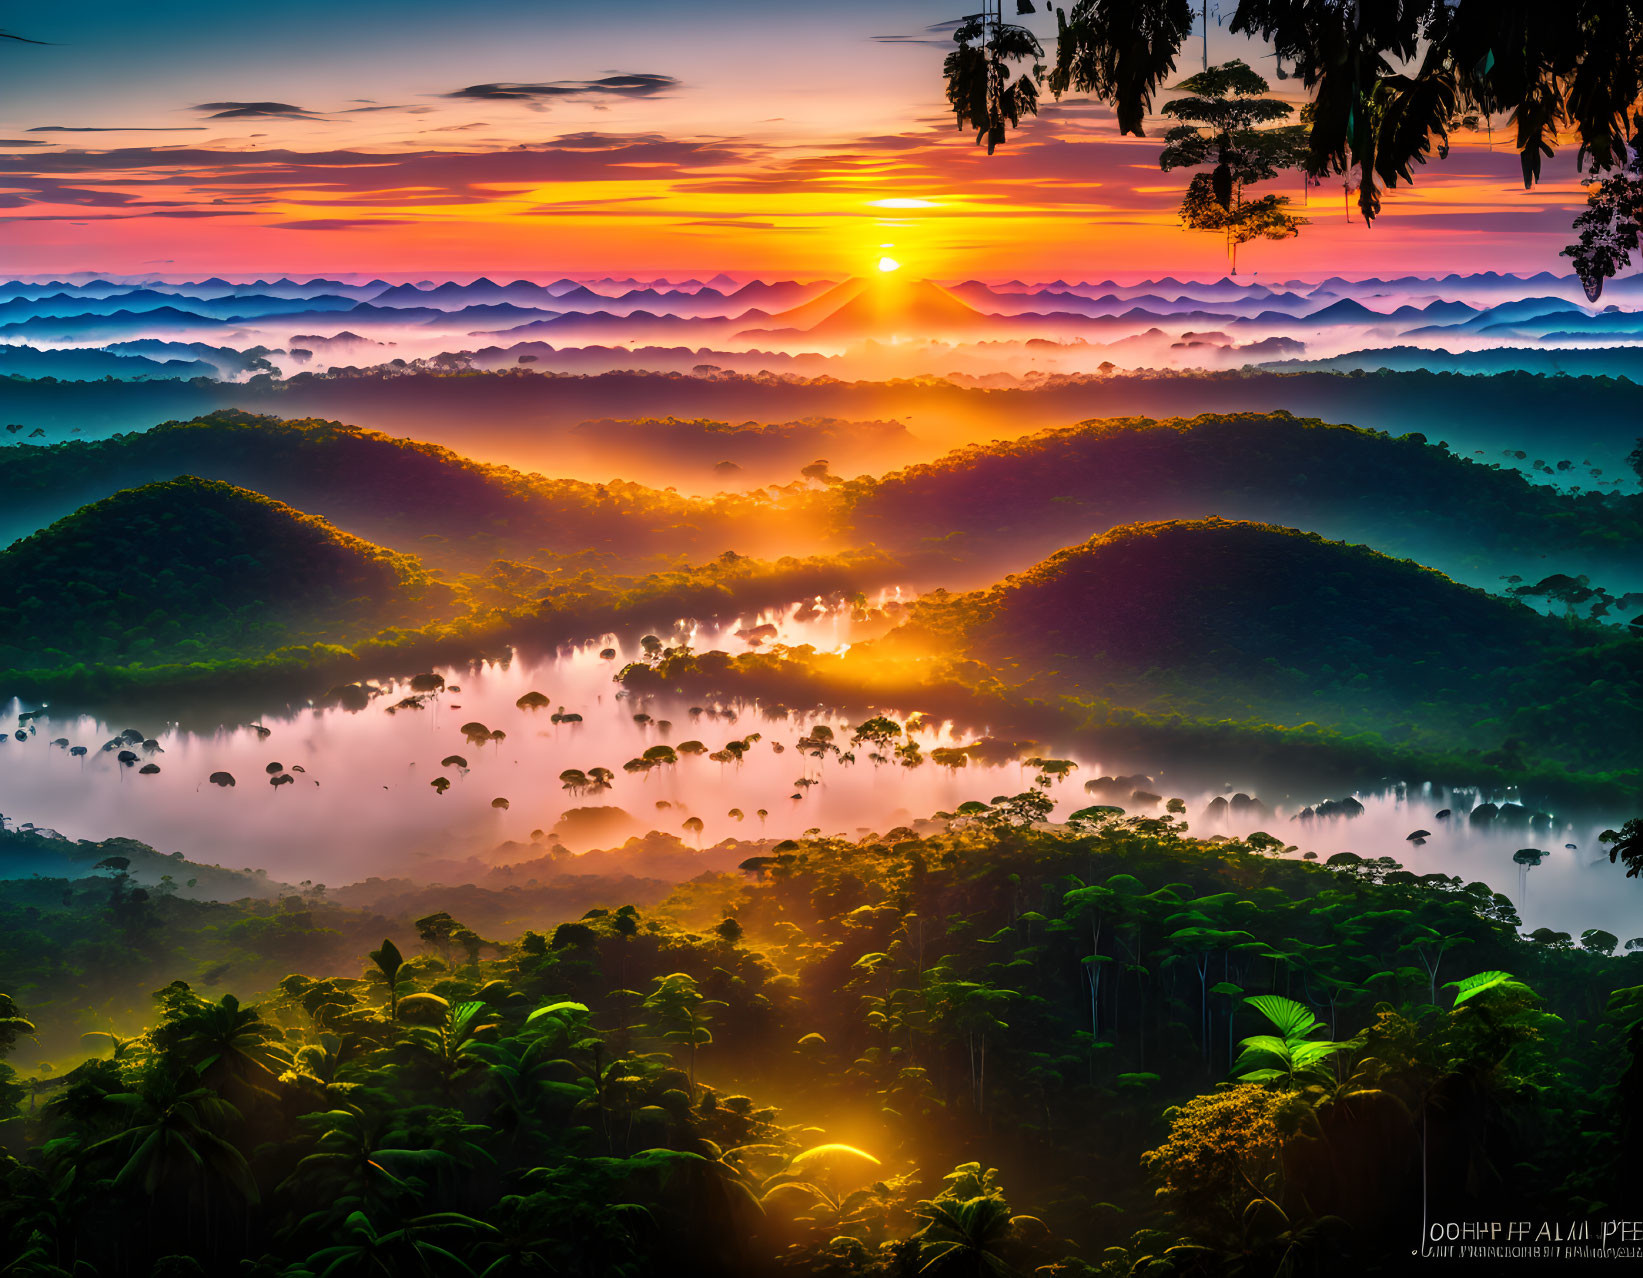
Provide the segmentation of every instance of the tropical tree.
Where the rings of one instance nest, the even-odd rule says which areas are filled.
[[[1599,841],[1607,845],[1611,864],[1619,862],[1627,866],[1627,878],[1643,876],[1643,818],[1633,818],[1622,825],[1619,830],[1606,829],[1599,835]]]
[[[1249,931],[1230,926],[1230,912],[1235,900],[1233,893],[1219,893],[1188,902],[1186,908],[1165,918],[1165,926],[1173,928],[1166,940],[1176,951],[1164,959],[1166,966],[1188,960],[1198,978],[1200,1010],[1200,1042],[1206,1063],[1212,1059],[1215,1045],[1210,982],[1216,958],[1220,957],[1223,978],[1229,973],[1233,951],[1254,952],[1264,948]]]
[[[999,988],[981,981],[949,979],[950,969],[944,965],[930,970],[925,988],[925,1002],[933,1021],[963,1044],[970,1078],[970,1102],[976,1114],[985,1113],[988,1045],[1010,1028],[1000,1014],[1022,997],[1017,991]]]
[[[1580,939],[1581,948],[1602,955],[1612,955],[1620,943],[1618,937],[1606,930],[1593,928],[1583,930]]]
[[[138,1090],[108,1096],[109,1104],[131,1111],[133,1122],[120,1133],[88,1146],[84,1155],[89,1159],[106,1152],[121,1159],[112,1181],[114,1188],[138,1190],[152,1202],[201,1209],[209,1234],[212,1202],[227,1198],[248,1206],[259,1201],[259,1192],[245,1156],[223,1133],[241,1119],[237,1109],[208,1088],[190,1085],[183,1073],[160,1067],[149,1068]]]
[[[885,749],[902,736],[902,726],[892,719],[881,715],[869,718],[854,728],[851,738],[852,743],[857,745],[865,743],[881,751]]]
[[[34,1036],[36,1026],[23,1015],[10,995],[0,992],[0,1057],[4,1057],[14,1046],[18,1038]]]
[[[446,1150],[405,1147],[405,1132],[398,1130],[395,1115],[387,1111],[367,1112],[356,1105],[305,1115],[297,1120],[300,1129],[311,1138],[311,1151],[303,1156],[278,1188],[301,1204],[316,1203],[326,1220],[339,1211],[391,1211],[416,1198],[435,1175],[453,1168],[456,1160]]]
[[[983,1171],[980,1163],[962,1164],[944,1178],[947,1186],[934,1198],[919,1202],[914,1210],[915,1219],[921,1222],[912,1239],[918,1243],[919,1272],[941,1278],[1001,1278],[1014,1272],[1006,1252],[1021,1223],[1037,1222],[1034,1217],[1013,1216],[993,1169]]]
[[[437,1239],[465,1240],[473,1236],[494,1233],[494,1229],[482,1221],[456,1213],[433,1213],[413,1219],[395,1229],[379,1230],[363,1211],[354,1211],[342,1222],[341,1240],[314,1253],[307,1260],[308,1271],[324,1278],[376,1278],[380,1275],[433,1273],[439,1271],[470,1275],[474,1272],[461,1255]]]
[[[1403,944],[1414,951],[1428,974],[1429,984],[1429,1002],[1436,1006],[1437,1000],[1438,978],[1445,955],[1454,948],[1471,944],[1473,940],[1456,924],[1427,924],[1412,916],[1402,938]]]
[[[1231,273],[1236,275],[1238,246],[1256,239],[1282,239],[1297,236],[1306,219],[1290,211],[1290,197],[1271,193],[1246,199],[1245,186],[1270,180],[1284,170],[1301,166],[1307,157],[1307,141],[1304,126],[1267,127],[1294,114],[1291,104],[1267,96],[1268,82],[1237,59],[1189,77],[1176,87],[1187,95],[1163,104],[1161,114],[1179,122],[1167,132],[1160,162],[1163,171],[1214,166],[1193,176],[1181,203],[1181,222],[1191,229],[1216,232],[1224,235]]]
[[[430,1069],[437,1092],[446,1100],[454,1099],[458,1082],[466,1075],[485,1066],[485,1055],[477,1047],[494,1038],[499,1027],[493,1009],[482,1001],[472,1000],[452,1003],[430,992],[410,996],[402,1002],[404,1018],[420,1021],[405,1031],[400,1047],[405,1059]]]
[[[486,1278],[533,1278],[546,1272],[585,1278],[641,1278],[645,1273],[646,1241],[654,1236],[656,1220],[644,1204],[627,1200],[631,1187],[626,1160],[612,1158],[533,1168],[523,1176],[525,1192],[507,1196],[497,1205],[496,1232],[478,1240],[479,1257],[490,1261],[482,1271]]]
[[[722,1001],[708,999],[702,992],[695,978],[686,973],[678,972],[654,978],[653,988],[643,1001],[642,1007],[650,1013],[659,1036],[669,1042],[683,1044],[687,1049],[689,1082],[693,1094],[696,1089],[696,1053],[698,1048],[713,1041],[710,1010],[726,1006]]]
[[[293,1059],[283,1045],[284,1031],[263,1019],[257,1005],[242,1006],[234,995],[226,994],[216,1003],[188,995],[171,1000],[164,1022],[150,1035],[154,1043],[170,1060],[197,1071],[201,1079],[218,1091],[233,1089],[240,1100],[271,1099],[278,1075],[291,1065]]]
[[[1191,1100],[1165,1114],[1171,1123],[1165,1143],[1143,1155],[1143,1164],[1158,1182],[1158,1196],[1197,1239],[1236,1252],[1246,1250],[1251,1224],[1261,1224],[1274,1208],[1282,1219],[1283,1151],[1282,1115],[1292,1103],[1282,1092],[1246,1081]]]
[[[1525,186],[1533,186],[1560,138],[1572,139],[1598,175],[1617,174],[1623,186],[1595,192],[1594,235],[1571,252],[1593,298],[1637,243],[1639,177],[1621,171],[1631,157],[1632,117],[1643,94],[1643,17],[1628,0],[1582,0],[1551,6],[1540,0],[1366,0],[1321,4],[1314,0],[1235,0],[1227,23],[1231,33],[1265,42],[1312,98],[1306,169],[1316,179],[1361,171],[1357,200],[1367,223],[1379,213],[1382,190],[1413,180],[1415,168],[1446,154],[1451,133],[1471,115],[1512,117]],[[1142,136],[1155,95],[1172,74],[1198,15],[1191,0],[1080,0],[1056,9],[1053,58],[1040,70],[1041,42],[1025,25],[1004,23],[995,0],[980,15],[959,21],[944,69],[949,97],[961,127],[968,123],[993,150],[1037,105],[1035,84],[1040,78],[1057,98],[1069,92],[1089,93],[1113,106],[1120,133]]]
[[[441,911],[416,919],[414,925],[421,940],[438,951],[443,961],[449,966],[452,945],[457,943],[457,934],[464,926],[447,912]]]
[[[1519,869],[1519,907],[1523,908],[1526,903],[1527,876],[1530,869],[1539,866],[1547,855],[1542,849],[1525,848],[1516,851],[1513,855],[1513,860]]]
[[[0,1154],[0,1238],[23,1243],[0,1273],[26,1278],[63,1278],[70,1273],[74,1255],[76,1217],[85,1200],[84,1188],[79,1183],[79,1167],[69,1159],[34,1167]]]
[[[1628,143],[1628,154],[1624,165],[1593,176],[1587,186],[1587,207],[1573,220],[1577,240],[1562,251],[1562,255],[1571,258],[1589,301],[1596,302],[1601,296],[1605,281],[1631,265],[1643,234],[1643,141],[1635,133]]]
[[[1005,140],[1008,127],[1018,127],[1022,116],[1037,115],[1038,99],[1037,78],[1042,69],[1035,64],[1029,72],[1018,73],[1021,61],[1043,57],[1043,47],[1025,26],[1003,22],[999,0],[984,0],[982,13],[963,18],[954,34],[955,46],[944,63],[948,100],[960,127],[973,126],[978,145],[984,142],[990,155]]]

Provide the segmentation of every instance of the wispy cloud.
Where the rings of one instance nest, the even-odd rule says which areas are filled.
[[[271,223],[273,229],[313,231],[335,231],[365,229],[374,227],[415,225],[416,219],[376,218],[313,218]]]
[[[224,101],[198,104],[193,109],[197,111],[208,113],[207,118],[215,120],[261,118],[294,119],[317,119],[319,114],[291,104],[269,101],[251,102]]]
[[[155,209],[145,205],[135,212],[89,216],[82,214],[65,215],[59,214],[23,214],[5,217],[0,220],[8,223],[29,222],[71,222],[77,225],[84,225],[92,222],[130,221],[142,218],[199,219],[246,216],[250,210]],[[0,196],[0,207],[19,207]]]
[[[680,88],[681,82],[673,76],[651,73],[624,73],[591,80],[566,80],[534,83],[500,82],[473,85],[442,95],[448,98],[484,101],[509,101],[539,104],[554,99],[611,97],[626,98],[651,98]]]
[[[124,147],[105,151],[69,151],[0,158],[0,190],[26,191],[61,202],[77,193],[89,202],[127,203],[134,195],[92,190],[87,187],[179,186],[200,199],[259,192],[270,199],[312,196],[350,200],[382,195],[404,200],[406,191],[417,191],[416,203],[442,198],[496,199],[500,188],[535,187],[558,183],[673,180],[695,172],[753,162],[759,152],[743,144],[673,140],[654,135],[576,135],[561,144],[471,152],[434,150],[400,153],[354,151],[230,150],[207,148]]]
[[[704,227],[716,229],[734,229],[765,230],[776,229],[777,223],[736,218],[713,219],[709,218],[674,223],[679,227]]]
[[[33,127],[25,131],[32,133],[78,133],[129,132],[208,131],[205,126],[74,126],[49,125]]]
[[[47,126],[0,151],[0,207],[21,221],[132,222],[118,238],[164,250],[179,223],[202,218],[189,238],[214,245],[276,229],[316,234],[274,238],[304,252],[336,231],[338,256],[402,251],[410,244],[438,253],[465,235],[528,246],[548,218],[565,241],[607,248],[648,236],[661,245],[735,244],[738,233],[759,254],[797,252],[801,243],[835,256],[893,240],[911,262],[957,261],[978,254],[1015,262],[1028,244],[1052,264],[1060,253],[1171,253],[1201,243],[1181,235],[1177,213],[1186,176],[1158,171],[1159,138],[1118,138],[1099,103],[1050,104],[993,157],[935,112],[898,130],[876,123],[829,139],[680,135],[649,110],[631,132],[581,130],[524,145],[504,125],[463,120],[472,113],[496,122],[526,109],[585,99],[579,110],[669,93],[680,82],[666,76],[614,75],[602,79],[474,86],[446,97],[491,103],[482,107],[436,106],[454,117],[443,136],[339,149],[293,147],[270,123],[270,146],[229,127],[208,141],[133,137],[114,147],[92,126],[60,148],[23,144],[76,126]],[[1286,256],[1367,255],[1358,244],[1432,246],[1483,228],[1521,247],[1561,239],[1578,199],[1571,153],[1550,165],[1545,185],[1522,192],[1515,151],[1491,152],[1481,142],[1456,146],[1445,163],[1428,166],[1413,189],[1399,187],[1371,242],[1361,229],[1344,230],[1340,189],[1303,194],[1298,176],[1272,188],[1291,197],[1314,224]],[[210,102],[196,109],[251,120],[286,112],[339,125],[354,110],[405,110],[403,93],[378,101],[332,99],[326,112],[282,102]],[[145,237],[141,218],[157,219]]]
[[[341,114],[349,114],[394,112],[415,115],[422,115],[432,113],[436,108],[425,105],[391,104],[373,104],[373,105],[344,108]]]

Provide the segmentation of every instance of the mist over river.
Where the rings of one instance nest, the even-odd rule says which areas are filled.
[[[812,831],[855,838],[1032,788],[1034,769],[1017,762],[948,768],[928,762],[929,751],[989,736],[989,725],[932,721],[915,734],[927,758],[918,768],[868,761],[869,746],[857,746],[855,763],[802,755],[793,743],[822,724],[845,751],[858,714],[627,695],[613,679],[623,665],[643,655],[636,632],[565,647],[550,655],[438,671],[450,685],[417,708],[396,708],[413,690],[401,680],[361,709],[306,707],[238,726],[203,729],[43,711],[28,738],[0,741],[0,809],[12,829],[27,823],[75,838],[130,837],[196,862],[265,870],[274,879],[339,885],[372,876],[444,877],[418,867],[471,857],[495,864],[535,857],[555,840],[578,853],[657,829],[704,848],[726,839],[784,839]],[[1485,881],[1517,903],[1526,928],[1606,929],[1625,939],[1641,930],[1596,835],[1624,818],[1618,813],[1555,814],[1553,829],[1474,826],[1464,818],[1477,802],[1515,797],[1416,785],[1361,791],[1362,815],[1296,820],[1301,809],[1340,795],[1256,780],[1228,759],[1223,784],[1206,781],[1203,769],[1172,771],[1169,759],[1106,756],[1088,744],[1049,742],[1042,753],[1075,760],[1077,769],[1048,788],[1057,820],[1096,802],[1117,802],[1136,815],[1162,815],[1163,805],[1089,794],[1083,783],[1102,776],[1144,776],[1153,795],[1182,798],[1193,835],[1244,836],[1260,828],[1322,859],[1339,852],[1394,857],[1410,870]],[[879,610],[855,621],[848,610],[802,603],[717,625],[683,626],[665,641],[739,653],[764,643],[808,644],[827,652],[880,635],[888,624]],[[699,740],[709,753],[752,734],[759,737],[737,762],[716,762],[703,752],[635,774],[622,767],[651,747]],[[160,745],[127,767],[103,744],[129,727]],[[567,791],[559,774],[598,767],[614,774],[608,790]],[[1266,812],[1208,806],[1241,790],[1270,805]],[[1522,882],[1512,853],[1532,845],[1547,854]],[[470,742],[461,728],[476,721],[504,737]],[[526,710],[515,703],[531,691],[544,694],[547,706]],[[1417,828],[1434,832],[1423,846],[1407,841]],[[231,788],[209,782],[218,771],[236,778]],[[289,783],[269,784],[275,763]],[[7,719],[36,707],[12,704]],[[74,758],[61,742],[88,747]],[[582,721],[552,722],[559,710]]]

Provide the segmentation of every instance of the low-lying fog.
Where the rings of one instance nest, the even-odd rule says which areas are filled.
[[[402,682],[361,710],[307,708],[244,725],[201,731],[87,715],[39,716],[28,739],[0,742],[0,809],[13,828],[28,823],[78,838],[131,837],[199,862],[264,869],[275,879],[345,884],[374,875],[451,879],[447,862],[475,858],[486,865],[535,858],[557,841],[575,851],[612,846],[653,828],[705,848],[723,840],[782,839],[812,831],[856,837],[1032,788],[1033,770],[1020,763],[942,767],[928,761],[929,751],[986,737],[988,724],[933,723],[917,734],[927,761],[915,768],[868,761],[869,745],[855,746],[855,763],[808,758],[794,744],[821,724],[849,751],[850,722],[822,708],[699,705],[673,698],[630,699],[612,680],[619,667],[642,654],[636,633],[569,648],[545,659],[439,672],[455,687],[427,697],[420,709],[401,704],[413,691]],[[1168,760],[1108,757],[1090,748],[1047,744],[1043,752],[1075,760],[1078,769],[1048,790],[1058,819],[1094,803],[1117,803],[1136,815],[1161,815],[1165,798],[1181,797],[1192,834],[1241,836],[1264,829],[1304,852],[1392,856],[1412,870],[1481,879],[1517,902],[1527,927],[1606,928],[1625,938],[1639,929],[1595,836],[1621,813],[1557,813],[1548,827],[1473,825],[1466,815],[1487,796],[1421,787],[1360,792],[1361,815],[1294,819],[1302,809],[1341,796],[1249,777],[1236,759],[1227,759],[1222,783],[1172,769]],[[693,647],[742,651],[758,643],[808,643],[824,650],[872,637],[883,625],[798,607],[688,632]],[[738,762],[693,753],[637,774],[622,767],[652,747],[699,741],[709,753],[758,734]],[[128,728],[157,743],[126,767],[103,744]],[[608,790],[566,790],[560,774],[598,768],[613,774]],[[1525,846],[1543,850],[1546,858],[1523,876],[1512,854]],[[1269,807],[1210,804],[1243,790]],[[463,732],[475,722],[502,737],[476,741]],[[1106,776],[1128,778],[1091,793],[1085,783]],[[533,691],[548,702],[533,710],[515,704]],[[1433,832],[1423,845],[1407,840],[1418,828]],[[211,783],[220,771],[233,775],[232,787]]]

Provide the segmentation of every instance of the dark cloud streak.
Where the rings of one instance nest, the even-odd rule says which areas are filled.
[[[197,111],[210,113],[207,117],[214,120],[259,118],[302,119],[320,118],[316,113],[294,105],[276,102],[245,102],[225,101],[199,104],[192,108]]]
[[[270,223],[270,229],[321,231],[368,229],[374,227],[415,225],[419,222],[415,219],[379,218],[312,218]]]
[[[649,73],[629,73],[582,81],[559,81],[538,83],[500,82],[474,85],[443,95],[448,98],[482,101],[515,101],[533,103],[556,99],[602,97],[643,98],[655,97],[679,88],[681,82],[672,76]]]
[[[207,131],[206,126],[68,126],[52,125],[33,127],[25,131],[32,133],[75,133]]]
[[[69,151],[0,157],[0,189],[39,191],[64,184],[134,186],[165,184],[195,188],[204,198],[253,187],[273,194],[306,190],[352,196],[418,192],[417,198],[461,194],[474,198],[491,198],[496,187],[545,185],[557,182],[676,179],[687,174],[748,162],[749,148],[646,137],[610,137],[597,149],[580,136],[572,147],[546,146],[482,152],[427,151],[404,153],[378,153],[351,151],[297,152],[286,150],[244,151],[135,147],[101,151]],[[126,202],[131,196],[93,196],[111,203]]]

